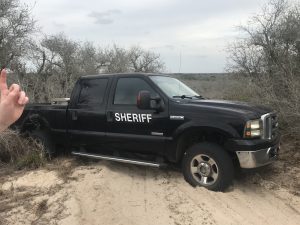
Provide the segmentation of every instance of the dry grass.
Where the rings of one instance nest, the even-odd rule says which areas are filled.
[[[43,146],[35,141],[31,138],[27,137],[25,138],[15,131],[9,130],[0,133],[0,163],[3,165],[12,165],[18,169],[27,168],[37,168],[43,165],[46,161],[46,155],[44,152]]]
[[[7,220],[5,218],[1,217],[0,218],[0,225],[4,225],[7,224]]]
[[[47,203],[48,201],[49,200],[45,199],[43,200],[37,204],[36,213],[37,216],[40,217],[47,211],[48,207]]]
[[[293,86],[298,86],[298,88],[290,88],[288,97],[283,94],[284,90],[278,90],[273,86],[269,84],[266,80],[261,82],[259,86],[256,82],[251,82],[249,78],[236,77],[236,81],[239,81],[239,83],[225,93],[224,98],[232,100],[237,100],[249,102],[261,105],[269,106],[269,107],[277,112],[279,116],[279,121],[282,137],[287,141],[294,146],[294,152],[296,153],[297,149],[296,147],[300,140],[299,131],[300,133],[300,107],[299,102],[300,96],[299,92],[300,88],[300,79],[295,79]]]
[[[53,170],[57,172],[58,177],[64,181],[65,182],[76,179],[77,178],[72,177],[73,170],[78,166],[86,164],[82,160],[72,157],[60,156],[60,157],[52,159],[51,163],[48,164],[44,167],[47,169],[53,171]]]
[[[235,77],[229,74],[196,74],[188,75],[190,74],[182,75],[172,75],[175,77],[185,83],[199,94],[206,98],[213,99],[223,99],[228,95],[226,94],[235,88],[233,87],[239,86],[237,85],[241,86],[241,82],[239,80],[235,79]]]

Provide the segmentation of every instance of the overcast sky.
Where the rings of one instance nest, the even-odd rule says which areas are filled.
[[[204,73],[223,72],[226,64],[226,45],[240,35],[235,27],[246,22],[250,16],[259,11],[266,0],[121,0],[50,0],[21,0],[33,8],[33,15],[45,34],[55,34],[63,31],[70,38],[81,41],[91,41],[101,46],[117,44],[123,47],[129,47],[133,45],[137,45],[160,54],[166,65],[167,72]]]

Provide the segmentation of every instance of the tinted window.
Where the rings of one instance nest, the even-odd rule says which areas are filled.
[[[114,103],[115,104],[127,104],[136,105],[137,101],[137,97],[140,90],[145,90],[149,91],[152,95],[155,93],[151,87],[143,79],[139,78],[120,78],[118,81],[115,94]]]
[[[100,78],[102,79],[95,79],[83,80],[81,83],[81,89],[79,97],[78,104],[89,104],[87,105],[94,104],[101,104],[103,101],[104,96],[108,81],[108,79],[104,79]]]

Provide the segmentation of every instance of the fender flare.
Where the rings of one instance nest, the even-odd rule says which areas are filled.
[[[167,152],[168,157],[170,161],[177,162],[179,161],[184,151],[183,146],[180,145],[184,143],[183,142],[184,135],[194,131],[200,130],[205,131],[215,131],[223,135],[228,138],[239,138],[240,136],[236,129],[226,124],[217,122],[213,123],[204,122],[198,123],[193,122],[189,122],[184,124],[183,124],[177,128],[174,132],[172,136],[172,143],[169,144],[170,147],[168,147]]]
[[[21,132],[24,132],[33,129],[47,128],[48,129],[50,128],[50,124],[49,123],[42,115],[35,113],[36,114],[31,114],[26,117],[23,121],[20,127]]]
[[[211,129],[218,130],[225,135],[229,137],[236,138],[240,137],[239,133],[236,130],[236,129],[231,126],[230,125],[218,122],[210,123],[212,122],[202,122],[196,123],[191,121],[186,123],[185,123],[178,127],[175,131],[172,136],[174,140],[177,140],[178,138],[179,137],[188,130],[197,129],[201,129],[206,128]]]

